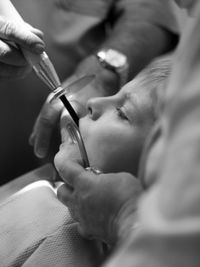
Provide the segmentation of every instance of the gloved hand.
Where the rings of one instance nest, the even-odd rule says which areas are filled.
[[[31,69],[30,65],[28,64],[19,48],[22,47],[34,53],[38,54],[42,53],[44,49],[43,34],[40,30],[34,28],[26,23],[19,25],[8,20],[1,16],[0,17],[0,70],[1,68],[0,75],[0,80],[7,79],[11,79],[21,78],[25,76]]]
[[[53,133],[59,125],[60,117],[61,114],[64,107],[62,103],[59,99],[54,99],[53,97],[53,93],[51,93],[48,97],[42,108],[38,117],[34,125],[32,133],[29,139],[29,143],[34,147],[34,151],[35,155],[39,158],[43,158],[47,156],[49,153],[50,144]]]
[[[86,112],[86,104],[88,100],[93,97],[103,96],[115,94],[119,88],[118,77],[112,72],[102,68],[94,56],[90,56],[83,60],[79,65],[73,76],[71,76],[68,80],[62,84],[64,88],[72,82],[81,77],[87,75],[95,74],[96,78],[89,84],[80,90],[78,91],[75,89],[70,92],[70,97],[69,99],[80,118],[84,116]],[[57,126],[58,128],[59,119],[63,109],[63,106],[59,104],[60,100],[54,100],[49,102],[51,95],[47,98],[48,100],[44,104],[38,117],[36,120],[32,133],[30,137],[29,142],[34,148],[34,152],[37,157],[41,158],[45,158],[50,153],[51,145],[51,139],[53,131]]]
[[[78,230],[83,236],[87,238],[100,240],[112,246],[123,239],[126,239],[132,230],[137,220],[136,211],[138,197],[139,197],[142,190],[139,180],[134,177],[130,174],[126,173],[96,174],[90,171],[87,171],[80,165],[79,160],[62,160],[59,155],[55,157],[55,165],[60,175],[64,179],[65,184],[58,188],[58,199],[68,207],[72,217],[78,222]]]

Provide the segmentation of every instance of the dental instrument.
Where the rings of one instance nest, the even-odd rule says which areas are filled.
[[[84,168],[86,168],[90,167],[90,166],[87,154],[83,140],[78,127],[76,125],[69,117],[68,120],[66,127],[72,141],[75,145],[77,143],[83,163]]]
[[[66,88],[62,88],[60,80],[51,61],[50,60],[46,52],[39,55],[34,54],[20,47],[20,48],[26,59],[32,67],[38,77],[53,91],[55,98],[60,98],[70,115],[69,122],[67,125],[67,128],[73,142],[77,142],[83,162],[85,168],[90,167],[89,162],[85,147],[78,126],[79,119],[76,113],[66,97],[65,94],[70,93],[70,91],[77,91],[83,88],[93,80],[95,76],[93,75],[88,75],[81,78],[69,84]],[[0,15],[18,23],[24,23],[22,18],[17,11],[13,5],[9,0],[0,0]]]

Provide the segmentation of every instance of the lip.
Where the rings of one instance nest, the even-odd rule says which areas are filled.
[[[75,145],[71,140],[69,137],[70,140],[67,142],[61,143],[59,147],[59,150],[67,149],[65,148],[70,146],[71,147]]]
[[[71,138],[68,138],[72,140],[70,141],[74,144],[77,144],[77,140],[73,129],[73,125],[71,124],[69,124],[65,127],[67,127],[67,132],[69,133],[69,137]]]
[[[76,138],[74,135],[74,132],[72,128],[74,127],[73,125],[74,123],[70,120],[72,119],[68,117],[70,116],[66,116],[62,118],[61,125],[62,125],[61,128],[61,137],[62,143],[71,144],[75,144],[77,143]]]
[[[77,147],[79,150],[81,157],[83,161],[83,165],[86,167],[90,166],[89,165],[89,162],[86,150],[82,136],[82,131],[79,130],[80,128],[83,129],[80,124],[80,121],[82,125],[82,120],[81,120],[79,121],[79,125],[80,127],[78,128],[67,114],[66,115],[66,116],[62,118],[61,123],[61,132],[62,144],[60,145],[60,149],[63,149],[63,145],[77,145]]]

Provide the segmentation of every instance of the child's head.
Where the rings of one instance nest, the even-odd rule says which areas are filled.
[[[88,155],[89,161],[91,166],[96,166],[104,172],[119,172],[124,171],[129,172],[136,176],[138,165],[142,149],[146,138],[156,119],[157,94],[157,90],[162,87],[165,83],[170,71],[170,58],[158,60],[152,63],[145,69],[134,79],[123,87],[116,95],[108,97],[102,97],[94,98],[88,101],[88,114],[80,120],[79,124],[81,133],[83,138]],[[69,157],[73,157],[73,153],[77,153],[77,147],[66,139],[67,134],[65,129],[61,130],[63,143],[60,148],[60,151],[56,154],[55,163],[60,168]]]

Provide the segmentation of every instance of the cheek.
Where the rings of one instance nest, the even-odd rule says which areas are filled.
[[[128,127],[121,127],[114,125],[109,124],[106,128],[101,127],[93,127],[92,129],[88,129],[87,134],[88,135],[84,135],[84,140],[89,160],[91,165],[100,168],[104,172],[128,171],[135,174],[137,168],[136,167],[138,164],[138,159],[139,149],[141,142],[140,137],[136,129],[132,129]]]
[[[110,144],[110,135],[105,131],[102,128],[100,129],[96,127],[93,128],[86,132],[88,134],[83,136],[85,146],[88,156],[89,162],[91,166],[95,166],[99,168],[103,171],[105,169],[103,168],[105,161],[106,163],[109,159],[108,153],[112,144],[108,145],[109,142]]]
[[[126,171],[124,172],[129,172],[136,176],[137,173],[138,165],[141,152],[142,143],[143,143],[141,138],[135,134],[131,135],[133,136],[124,136],[120,143],[114,143],[110,150],[107,154],[107,157],[109,157],[107,166],[106,167],[108,171],[121,172]]]

